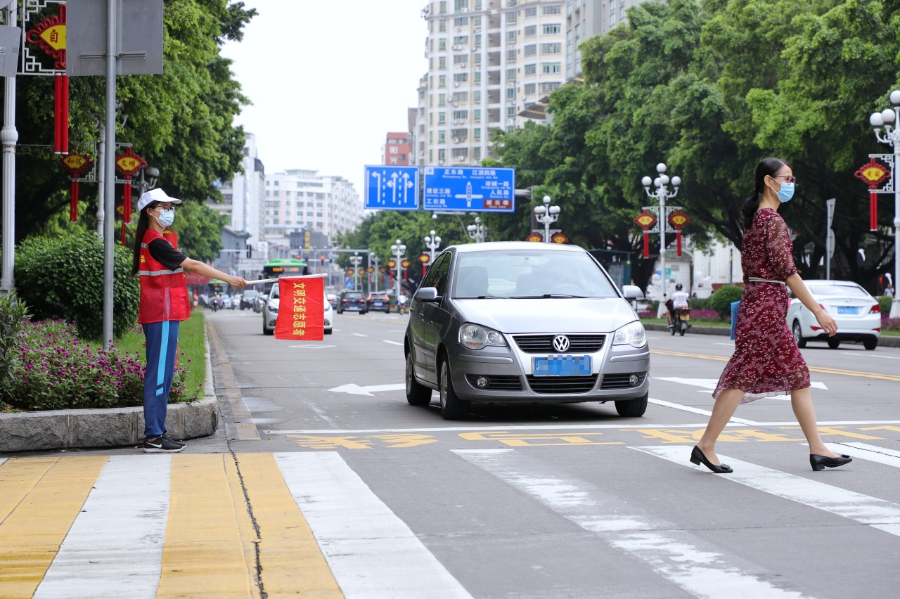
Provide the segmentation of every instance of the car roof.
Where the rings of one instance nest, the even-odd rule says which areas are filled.
[[[564,244],[548,243],[540,243],[521,241],[507,241],[505,242],[493,242],[475,243],[450,246],[446,249],[454,249],[461,253],[498,250],[496,251],[509,250],[541,250],[561,252],[583,252],[584,250],[579,246]]]
[[[813,284],[817,286],[832,286],[847,285],[863,287],[861,285],[853,281],[837,280],[804,279],[805,284]]]

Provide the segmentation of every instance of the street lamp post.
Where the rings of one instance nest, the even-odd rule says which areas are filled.
[[[429,264],[433,265],[435,257],[435,252],[441,244],[441,237],[436,235],[434,230],[430,230],[430,236],[424,237],[425,246],[430,250],[430,259]]]
[[[468,224],[467,231],[470,237],[477,243],[481,243],[485,241],[487,228],[481,221],[480,217],[475,217],[475,224],[469,225]]]
[[[398,304],[398,310],[399,308],[399,303],[401,283],[400,273],[401,269],[401,261],[402,261],[407,248],[402,243],[400,239],[398,239],[395,244],[391,246],[391,252],[395,258],[396,266],[396,296]]]
[[[895,211],[893,223],[894,227],[894,279],[891,283],[895,290],[889,316],[891,318],[900,318],[900,301],[898,297],[897,290],[900,283],[900,90],[895,90],[890,93],[890,98],[893,108],[873,113],[870,117],[870,124],[873,126],[877,142],[893,146],[893,155],[892,170]]]
[[[677,210],[677,207],[666,207],[666,200],[676,197],[681,183],[680,177],[672,177],[671,182],[675,191],[670,193],[668,187],[670,180],[669,176],[665,174],[667,167],[664,163],[659,163],[656,168],[659,176],[652,180],[649,176],[643,177],[642,184],[648,196],[657,199],[659,203],[658,210],[658,222],[660,238],[660,250],[662,293],[662,300],[659,305],[658,314],[662,313],[667,296],[667,282],[665,260],[665,250],[666,246],[665,235],[668,225],[668,210]],[[657,189],[651,192],[650,187],[652,183]]]
[[[538,222],[544,225],[545,232],[543,241],[550,244],[550,225],[558,220],[560,210],[560,206],[550,206],[551,200],[550,196],[543,196],[543,206],[536,206],[534,209],[535,217]]]
[[[354,253],[354,255],[350,257],[350,261],[354,266],[354,290],[359,290],[359,266],[361,263],[363,258],[357,253]]]
[[[374,270],[373,274],[375,285],[375,291],[378,292],[378,279],[379,275],[378,266],[378,257],[376,253],[372,252],[369,255],[369,262],[371,265],[374,261]]]

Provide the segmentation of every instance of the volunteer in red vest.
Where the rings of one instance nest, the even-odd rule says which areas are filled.
[[[165,425],[168,398],[173,379],[180,321],[190,318],[191,311],[184,271],[189,271],[208,277],[222,280],[237,288],[243,288],[247,283],[243,278],[227,275],[201,262],[188,258],[173,247],[163,236],[163,231],[174,223],[175,206],[183,202],[179,199],[171,198],[161,189],[153,189],[143,194],[138,201],[139,218],[136,232],[132,273],[140,276],[140,301],[138,322],[142,325],[146,342],[146,368],[144,381],[143,402],[145,422],[145,441],[143,447],[144,453],[173,453],[181,451],[185,446],[168,436]]]

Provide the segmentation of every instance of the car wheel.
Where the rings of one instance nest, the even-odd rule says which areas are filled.
[[[649,393],[637,399],[622,401],[615,401],[615,405],[618,415],[626,417],[642,417],[647,410]]]
[[[385,310],[386,315],[387,314],[391,313],[390,312],[389,308],[388,310]]]
[[[802,331],[801,326],[798,320],[794,320],[792,327],[792,333],[796,344],[798,348],[805,348],[807,343],[805,339],[802,336]]]
[[[329,335],[331,335],[333,331],[331,330],[333,329],[325,329],[324,332],[324,334]]]
[[[838,349],[841,343],[841,341],[836,339],[831,339],[827,340],[828,347],[832,349]]]
[[[265,325],[265,321],[263,321],[263,334],[266,335],[273,335],[274,333],[274,329],[268,329]]]
[[[682,321],[680,330],[679,332],[681,336],[684,336],[687,330],[687,324],[683,322]]]
[[[441,367],[439,385],[439,390],[441,413],[444,420],[456,420],[462,418],[467,415],[470,406],[470,402],[459,399],[452,387],[452,382],[449,370],[449,360],[445,357],[441,363]]]
[[[863,340],[863,345],[866,350],[875,350],[878,345],[878,338],[877,337],[873,338],[867,338]]]
[[[417,406],[425,406],[429,404],[431,400],[432,390],[422,385],[415,380],[414,371],[414,361],[411,352],[407,355],[406,362],[406,372],[405,376],[406,394],[407,400],[410,405]]]

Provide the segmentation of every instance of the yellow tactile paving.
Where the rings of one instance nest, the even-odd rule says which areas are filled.
[[[263,574],[264,590],[270,598],[291,595],[337,598],[343,596],[330,570],[308,525],[285,483],[273,455],[267,454],[238,454],[238,463],[253,509],[253,514],[260,531],[260,560]]]
[[[256,561],[254,543],[256,539],[233,459],[230,454],[174,455],[171,473],[171,495],[168,520],[163,551],[162,568],[157,597],[260,597],[256,576]]]
[[[49,567],[68,531],[83,505],[107,458],[103,455],[77,457],[24,459],[12,459],[0,466],[0,502],[4,516],[0,523],[0,594],[5,599],[31,597]],[[14,500],[16,504],[7,509]]]

